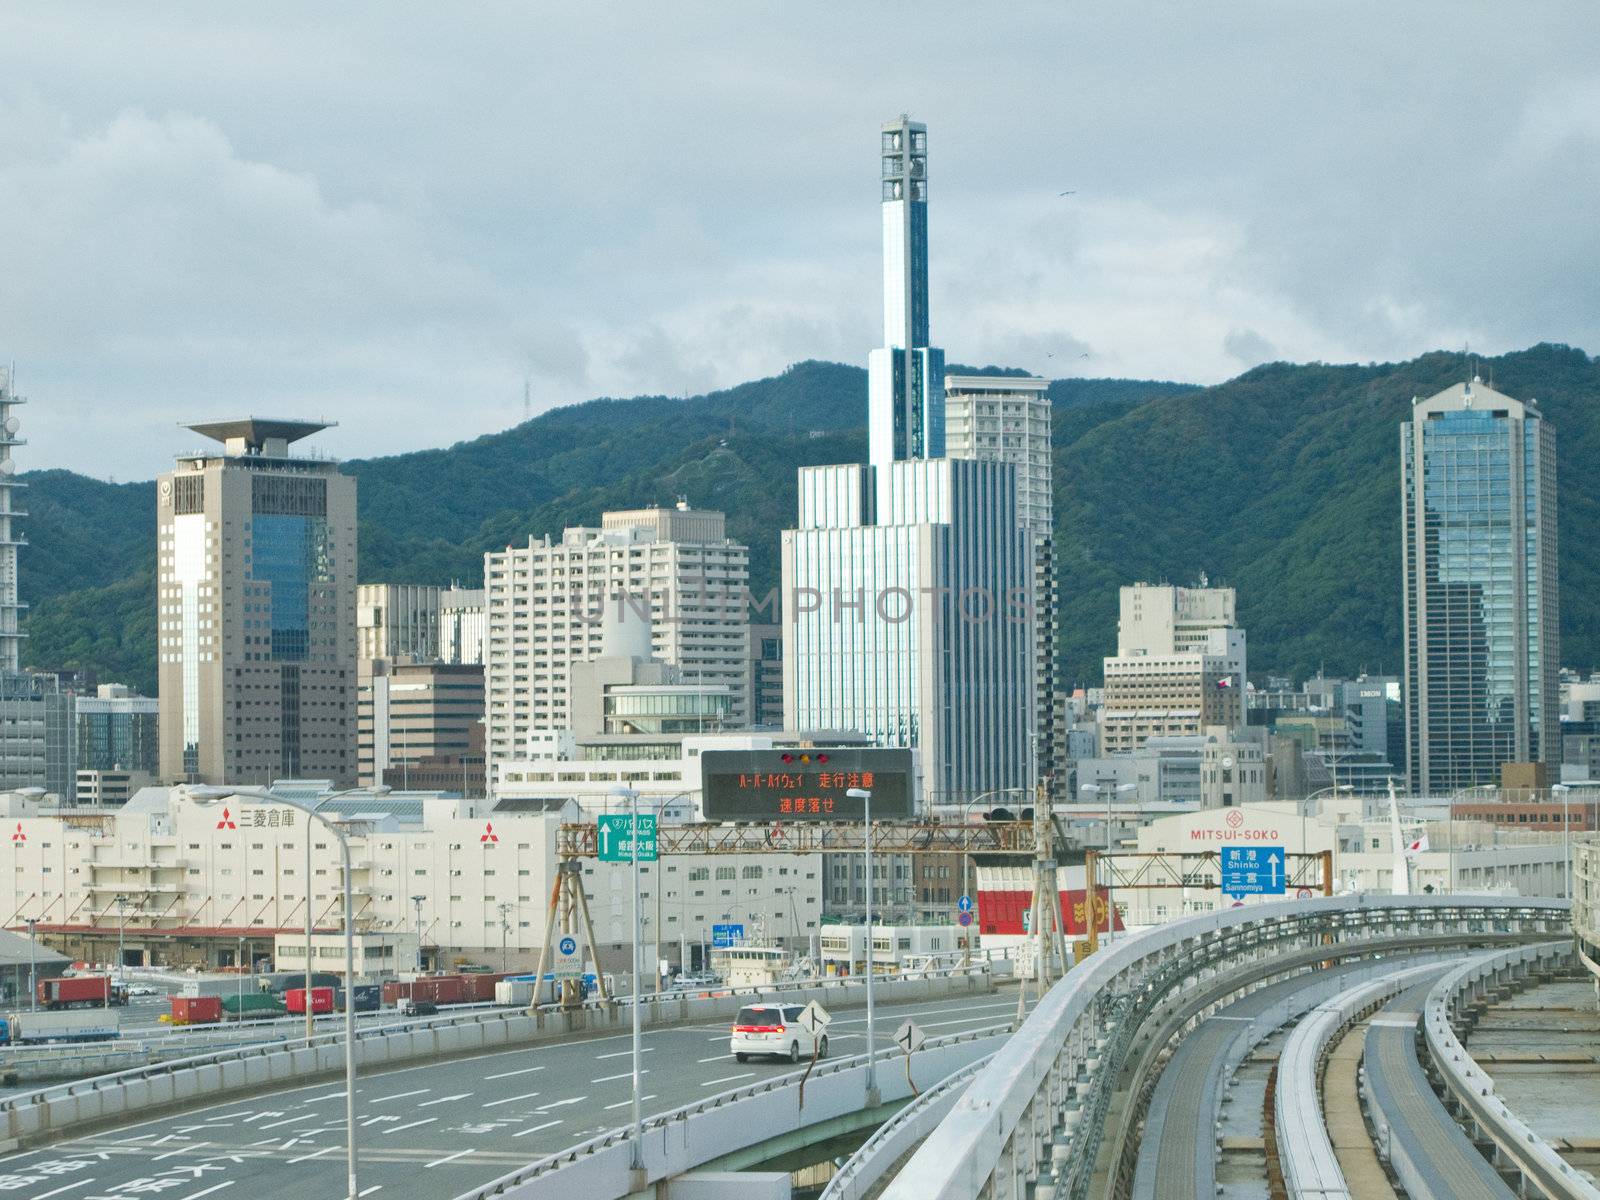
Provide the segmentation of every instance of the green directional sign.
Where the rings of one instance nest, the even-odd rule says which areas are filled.
[[[608,814],[597,817],[597,841],[599,861],[617,863],[632,862],[634,850],[634,818],[629,814]],[[638,819],[638,862],[652,862],[658,859],[657,820],[655,814],[639,814]]]

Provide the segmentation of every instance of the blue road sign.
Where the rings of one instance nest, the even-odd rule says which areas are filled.
[[[957,904],[958,910],[962,912],[970,912],[973,908],[973,902],[970,895],[963,895],[958,898]]]
[[[958,922],[962,927],[970,926],[973,920],[973,914],[969,911],[963,911],[958,914]]]
[[[559,950],[564,955],[571,955],[576,953],[577,947],[576,939],[570,936],[566,936],[561,939],[559,943]]]
[[[732,924],[714,924],[712,931],[712,946],[719,948],[727,948],[735,945],[744,938],[744,925],[737,923]]]
[[[1222,848],[1220,863],[1220,891],[1236,897],[1246,895],[1284,895],[1286,886],[1285,851],[1283,846],[1235,846]]]

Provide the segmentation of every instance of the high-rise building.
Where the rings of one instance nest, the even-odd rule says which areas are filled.
[[[889,487],[888,463],[909,459],[943,457],[945,450],[943,351],[929,346],[927,127],[903,116],[881,128],[881,161],[884,293],[884,344],[869,355],[869,461],[877,470],[878,488]],[[885,512],[891,507],[887,494],[879,494],[878,507]]]
[[[856,730],[881,745],[919,748],[925,798],[934,805],[962,805],[984,792],[1029,787],[1033,690],[1033,561],[1029,536],[1016,517],[1015,468],[1008,464],[945,458],[889,463],[891,508],[876,511],[875,466],[846,465],[801,469],[799,527],[782,534],[783,595],[788,598],[784,644],[784,713],[790,727]]]
[[[484,663],[485,593],[483,589],[466,589],[454,585],[441,591],[439,603],[439,657],[447,663],[480,664]]]
[[[530,732],[571,729],[568,695],[570,665],[602,655],[607,624],[614,618],[638,631],[647,656],[680,668],[687,683],[725,685],[735,696],[732,720],[737,727],[749,724],[748,666],[748,548],[726,537],[723,513],[678,506],[605,513],[600,527],[568,527],[558,543],[547,537],[485,556],[487,734],[490,763],[525,757]]]
[[[440,658],[441,587],[427,585],[363,584],[357,587],[357,655],[363,660],[408,658],[418,661],[431,661]]]
[[[357,732],[358,782],[366,787],[398,776],[404,789],[410,789],[409,770],[427,765],[427,769],[463,778],[467,795],[484,795],[484,676],[480,664],[451,664],[379,658],[365,663],[360,679]]]
[[[1023,376],[948,376],[945,381],[946,448],[950,457],[1006,462],[1017,467],[1018,516],[1031,538],[1034,556],[1036,708],[1039,770],[1065,787],[1071,762],[1066,743],[1064,713],[1065,697],[1060,691],[1057,664],[1058,608],[1053,556],[1053,505],[1051,439],[1051,403],[1047,394],[1049,380]]]
[[[157,699],[134,694],[125,685],[103,684],[98,687],[96,696],[76,696],[73,703],[76,728],[76,765],[78,770],[106,771],[118,769],[154,777],[159,774],[159,703]]]
[[[356,482],[329,459],[290,452],[290,445],[327,427],[326,423],[248,418],[188,426],[194,432],[222,443],[222,449],[181,455],[174,470],[158,480],[158,613],[161,767],[162,779],[234,785],[263,784],[283,778],[319,778],[350,785],[356,778]]]
[[[1117,655],[1104,659],[1104,691],[1101,718],[1101,742],[1103,754],[1125,753],[1140,748],[1148,737],[1198,736],[1214,725],[1237,731],[1245,724],[1243,696],[1246,672],[1245,632],[1235,625],[1235,591],[1231,588],[1185,588],[1141,583],[1121,589]]]
[[[1443,794],[1474,785],[1499,783],[1502,763],[1545,762],[1555,772],[1561,759],[1558,704],[1559,672],[1556,457],[1554,432],[1531,401],[1519,401],[1473,380],[1413,402],[1411,418],[1400,428],[1404,604],[1406,736],[1410,786],[1421,794]]]
[[[27,486],[15,479],[16,466],[11,455],[11,447],[26,444],[17,435],[21,422],[12,409],[26,402],[13,393],[10,369],[0,365],[0,672],[17,672],[20,668],[20,643],[25,636],[20,625],[21,612],[26,606],[19,601],[19,550],[26,540],[14,525],[16,519],[28,515],[17,506],[17,492]]]
[[[750,669],[751,724],[753,728],[784,729],[782,658],[782,624],[751,624],[750,629]]]

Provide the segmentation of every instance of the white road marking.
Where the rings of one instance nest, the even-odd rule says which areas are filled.
[[[412,1128],[427,1124],[436,1122],[438,1118],[431,1117],[420,1119],[409,1123],[393,1126],[382,1131],[386,1135],[391,1135]]]
[[[363,1190],[358,1193],[358,1197],[364,1197],[381,1189],[383,1185],[374,1185]]]
[[[705,1058],[698,1059],[697,1062],[701,1064],[711,1062],[727,1060],[731,1056],[725,1052],[725,1053]]]
[[[259,1129],[265,1130],[300,1122],[301,1121],[315,1119],[319,1114],[308,1112],[295,1117],[288,1118],[259,1126]]]
[[[631,1079],[633,1073],[630,1071],[610,1076],[598,1078],[590,1082],[596,1084],[624,1079]],[[649,1070],[640,1070],[641,1075],[649,1074]]]
[[[420,1103],[414,1107],[420,1108],[442,1104],[470,1097],[473,1093],[467,1092],[441,1097],[428,1101]]]
[[[467,1149],[432,1161],[424,1164],[424,1169],[430,1169],[469,1155],[476,1151],[473,1149]]]
[[[287,1160],[291,1164],[295,1164],[314,1159],[340,1148],[338,1145],[330,1145],[312,1153]]]
[[[755,1076],[755,1072],[744,1073],[703,1082],[702,1086],[712,1086],[716,1084],[730,1082]]]
[[[631,1048],[627,1050],[615,1052],[595,1056],[596,1061],[601,1060],[626,1056],[631,1054]],[[641,1047],[641,1054],[653,1052],[656,1047]]]
[[[493,1074],[485,1076],[485,1080],[494,1080],[526,1074],[544,1070],[545,1066],[536,1066],[517,1070]]]
[[[211,1186],[183,1197],[179,1200],[198,1200],[202,1197],[212,1194],[233,1186],[236,1181],[225,1181]]]
[[[159,1161],[205,1147],[211,1143],[199,1142],[192,1145],[180,1147],[156,1156],[151,1159],[152,1162]]]
[[[533,1098],[541,1093],[534,1092],[483,1103],[482,1107],[487,1108]]]
[[[373,1105],[418,1095],[425,1094],[431,1091],[431,1088],[422,1088],[414,1090],[386,1096],[376,1098],[369,1101],[369,1104]]]
[[[87,1185],[94,1182],[94,1178],[81,1179],[48,1192],[42,1193],[35,1200],[48,1200],[48,1198],[61,1195],[67,1192]]]
[[[604,1109],[609,1110],[631,1105],[632,1101],[630,1097],[630,1099],[609,1105],[603,1106]],[[641,1103],[657,1098],[654,1094],[640,1097]]]
[[[562,1120],[552,1120],[543,1124],[534,1126],[517,1132],[512,1135],[515,1138],[524,1136],[558,1125],[562,1124]]]
[[[340,1091],[326,1094],[322,1096],[307,1098],[303,1103],[316,1103],[325,1100],[345,1097],[346,1091]]]
[[[565,1106],[580,1103],[586,1100],[587,1096],[580,1096],[549,1102],[543,1105],[536,1106],[538,1110],[543,1111],[551,1108]]]

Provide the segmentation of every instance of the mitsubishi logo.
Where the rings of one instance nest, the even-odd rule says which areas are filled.
[[[217,823],[216,828],[220,830],[236,830],[237,826],[235,822],[231,817],[230,811],[226,806],[221,818]]]
[[[480,837],[480,843],[498,843],[498,835],[494,833],[493,829],[492,822],[486,822],[485,831]]]
[[[26,842],[27,838],[22,829],[20,822],[18,822],[15,831],[12,835],[11,839],[13,843]]]

